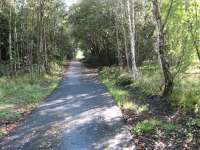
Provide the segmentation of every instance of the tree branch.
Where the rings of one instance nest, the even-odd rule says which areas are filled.
[[[162,27],[164,29],[166,25],[169,18],[170,14],[174,1],[175,0],[171,0],[169,8],[166,16],[163,24]]]

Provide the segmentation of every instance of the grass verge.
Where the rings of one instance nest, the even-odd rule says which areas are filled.
[[[27,115],[33,109],[53,91],[57,86],[59,82],[60,78],[60,67],[56,66],[55,66],[53,71],[51,75],[44,74],[44,75],[39,76],[34,79],[35,80],[31,79],[29,74],[22,74],[17,77],[10,78],[2,77],[0,79],[0,137],[2,137],[6,135],[13,128],[17,122]]]
[[[177,126],[175,124],[169,123],[164,122],[158,119],[152,118],[154,119],[150,119],[144,120],[140,122],[138,122],[135,126],[134,124],[131,130],[134,134],[138,135],[147,134],[152,134],[156,132],[164,132],[168,133],[173,132],[177,129]]]
[[[101,81],[104,83],[115,100],[116,104],[121,107],[125,119],[130,127],[131,132],[132,132],[137,149],[198,149],[200,142],[200,119],[199,112],[200,100],[199,95],[200,91],[199,74],[183,74],[181,79],[175,79],[175,84],[174,91],[171,98],[170,104],[168,106],[168,101],[164,100],[159,96],[163,88],[163,80],[160,72],[158,66],[152,66],[148,65],[141,68],[142,79],[137,81],[133,81],[130,74],[125,70],[121,70],[116,67],[104,67],[100,69],[99,74]]]

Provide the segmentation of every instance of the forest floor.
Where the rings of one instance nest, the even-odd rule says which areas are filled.
[[[150,150],[161,149],[165,150],[166,149],[175,150],[179,149],[190,150],[199,150],[200,146],[200,116],[194,113],[194,111],[185,109],[180,107],[174,107],[171,102],[157,95],[153,95],[146,93],[144,88],[142,87],[142,83],[138,84],[134,84],[130,76],[123,75],[123,71],[115,67],[103,67],[105,68],[100,68],[99,75],[103,83],[105,84],[117,103],[121,108],[125,119],[133,136],[133,141],[136,145],[136,149],[145,149]],[[155,82],[151,82],[151,87],[159,83]]]
[[[88,69],[79,62],[73,61],[70,64],[69,68],[58,88],[48,97],[44,103],[40,105],[23,121],[19,125],[16,129],[11,132],[8,136],[1,140],[0,145],[1,149],[9,150],[22,149],[26,150],[53,149],[66,150],[66,148],[71,150],[88,149],[126,149],[134,149],[132,142],[132,137],[124,121],[123,116],[119,108],[115,104],[112,98],[107,91],[106,87],[97,79],[97,73],[92,69]]]

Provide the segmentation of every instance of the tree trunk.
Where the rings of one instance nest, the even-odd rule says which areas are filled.
[[[130,35],[131,51],[131,60],[132,64],[131,68],[132,66],[133,79],[136,80],[137,80],[139,76],[139,72],[137,67],[136,64],[136,59],[135,44],[135,16],[134,12],[135,14],[134,5],[134,1],[132,2],[129,1],[131,0],[127,0],[127,6],[128,12],[127,10],[128,19],[129,31]]]
[[[172,94],[173,88],[173,79],[172,75],[170,71],[170,66],[167,60],[166,56],[166,52],[165,37],[164,28],[167,22],[167,20],[166,19],[164,25],[161,19],[160,11],[159,7],[158,2],[157,0],[153,0],[153,12],[155,20],[157,24],[158,32],[159,30],[158,41],[158,48],[159,58],[160,60],[163,73],[165,82],[164,84],[164,88],[163,95],[164,97],[168,97]]]
[[[118,60],[118,64],[120,67],[120,69],[123,65],[122,58],[122,56],[119,43],[120,43],[119,36],[119,30],[117,25],[116,28],[116,34],[117,48]]]
[[[124,43],[124,47],[125,51],[126,59],[127,66],[129,71],[131,72],[130,61],[128,60],[130,60],[127,44],[127,35],[125,27],[126,23],[126,11],[123,11],[127,9],[126,8],[124,4],[123,5],[123,0],[119,1],[121,2],[121,6],[120,4],[121,8],[122,13],[121,11],[122,15],[122,27],[123,33]]]
[[[12,55],[12,1],[10,1],[9,15],[9,54],[10,60],[11,62],[13,58]]]

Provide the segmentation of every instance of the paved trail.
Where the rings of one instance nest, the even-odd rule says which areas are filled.
[[[111,97],[107,92],[106,88],[96,79],[96,75],[86,68],[79,62],[74,61],[70,63],[68,72],[65,76],[59,87],[47,98],[46,102],[41,105],[13,132],[7,137],[0,142],[0,148],[7,150],[47,150],[51,149],[56,150],[96,150],[94,149],[102,150],[106,149],[107,150],[130,150],[135,149],[130,146],[131,137],[129,132],[122,119],[122,115],[118,107],[116,107]]]

